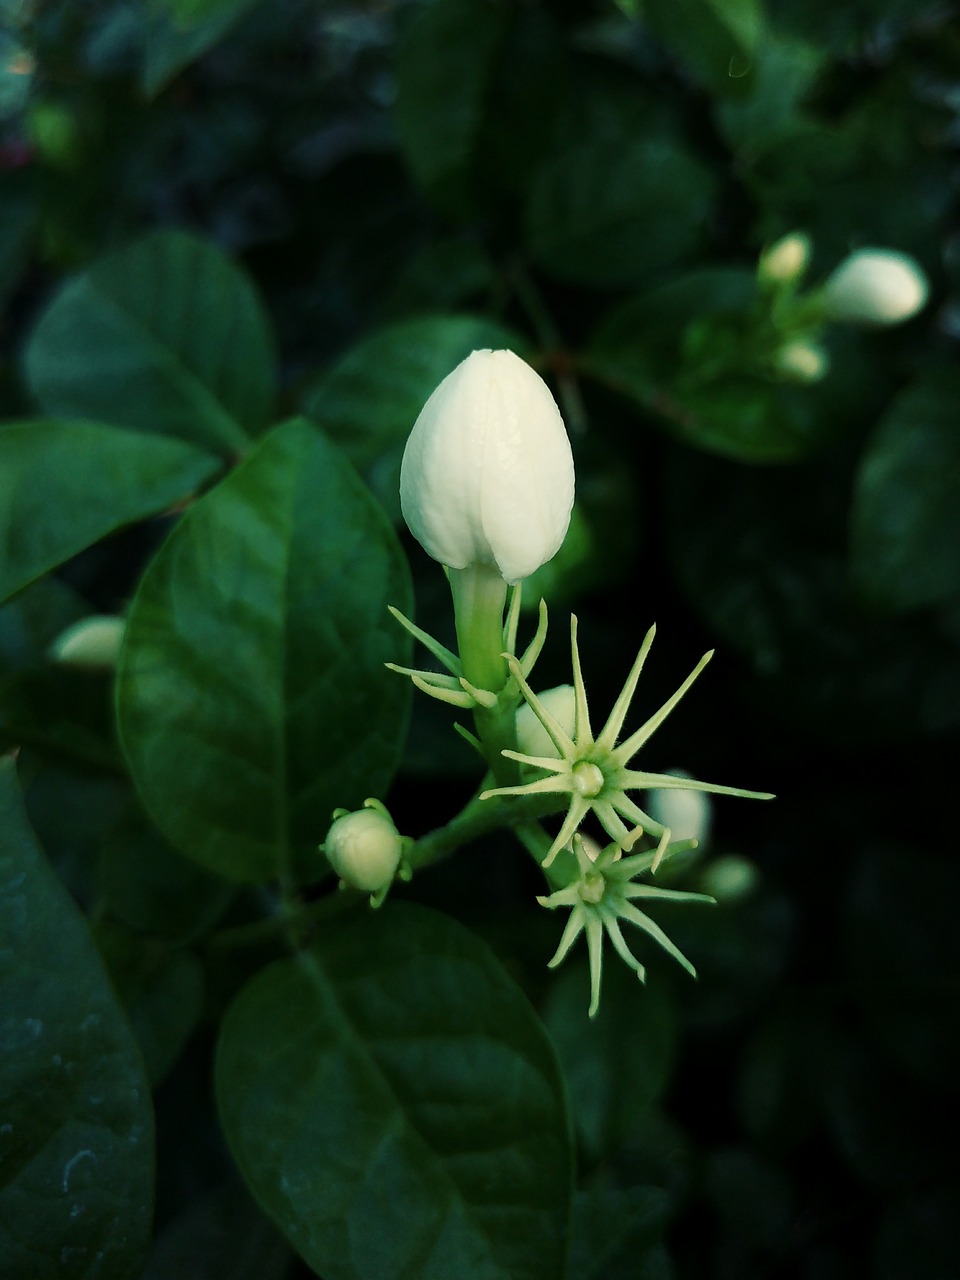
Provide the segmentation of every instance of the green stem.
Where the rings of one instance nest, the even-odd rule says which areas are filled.
[[[525,828],[543,818],[562,811],[565,807],[565,798],[561,795],[523,796],[493,797],[485,801],[475,797],[454,819],[417,840],[407,858],[412,869],[418,871],[448,856],[460,847],[494,830],[506,827]]]
[[[459,652],[465,678],[476,687],[499,693],[505,684],[509,673],[503,658],[503,618],[508,586],[494,565],[471,564],[460,570],[449,569],[449,580],[453,597]]]

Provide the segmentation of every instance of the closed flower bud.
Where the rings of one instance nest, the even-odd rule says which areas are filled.
[[[493,567],[508,584],[522,581],[554,556],[561,545],[569,523],[574,495],[574,473],[571,449],[557,405],[545,383],[531,367],[509,350],[474,352],[440,383],[424,406],[408,439],[401,468],[400,492],[403,515],[412,533],[432,557],[454,570],[478,564]]]
[[[367,800],[362,810],[338,813],[329,831],[323,848],[333,868],[345,886],[374,894],[384,891],[389,887],[399,867],[403,850],[403,840],[385,808],[378,801]]]
[[[655,788],[647,793],[647,807],[650,814],[661,824],[670,828],[672,841],[694,840],[703,845],[708,838],[712,817],[712,803],[709,796],[703,792],[679,788]],[[688,779],[690,775],[681,770],[668,770],[669,774],[680,779]]]
[[[795,232],[783,237],[765,250],[759,260],[758,273],[760,281],[781,284],[794,282],[800,278],[807,266],[810,254],[810,238],[803,233]]]
[[[787,380],[807,383],[821,380],[826,373],[828,366],[828,357],[822,348],[814,344],[799,339],[787,343],[776,353],[775,364],[778,373]]]
[[[60,634],[50,647],[49,654],[54,661],[65,665],[108,669],[116,666],[125,626],[124,619],[116,616],[94,615],[74,623]]]
[[[540,720],[528,703],[522,703],[516,712],[516,726],[519,751],[530,756],[551,757],[559,758],[559,753]],[[575,730],[576,694],[572,685],[561,685],[541,693],[538,700],[561,725],[571,737]]]
[[[913,258],[905,254],[879,249],[861,249],[848,256],[827,279],[824,289],[827,316],[836,321],[881,325],[898,323],[912,317],[924,306],[928,295],[928,282],[922,269]]]

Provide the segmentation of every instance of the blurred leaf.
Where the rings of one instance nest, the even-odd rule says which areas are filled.
[[[145,53],[141,79],[144,92],[151,97],[157,95],[180,71],[205,53],[228,33],[240,18],[262,0],[147,0],[148,20],[145,36]]]
[[[568,283],[608,289],[634,288],[696,250],[703,239],[714,194],[714,179],[704,165],[666,138],[599,140],[553,156],[531,178],[525,205],[525,238],[532,254],[545,270]]]
[[[0,673],[5,675],[16,670],[36,665],[46,654],[53,641],[71,625],[89,614],[89,605],[74,591],[54,576],[35,581],[0,608]]]
[[[236,1160],[258,1200],[309,1264],[330,1280],[372,1280],[407,1274],[426,1280],[483,1275],[493,1280],[557,1280],[563,1274],[571,1163],[562,1085],[551,1048],[533,1011],[486,947],[453,920],[423,908],[394,903],[376,917],[364,912],[328,926],[309,953],[273,964],[246,986],[225,1018],[217,1055],[216,1082],[221,1119]]]
[[[753,1034],[744,1051],[739,1084],[739,1109],[748,1132],[768,1150],[781,1150],[795,1146],[809,1136],[816,1110],[815,1101],[822,1074],[818,1059],[825,1036],[824,1027],[808,1010],[791,1008],[774,1010]]]
[[[134,1279],[140,1275],[148,1246],[153,1182],[153,1134],[149,1092],[140,1057],[84,923],[62,885],[46,864],[26,821],[17,792],[13,761],[0,761],[0,1035],[4,1047],[0,1067],[0,1251],[8,1275],[30,1276],[32,1280],[69,1280],[101,1276]]]
[[[128,815],[105,836],[101,849],[99,867],[99,886],[109,910],[122,921],[136,929],[182,943],[201,937],[214,925],[226,909],[234,893],[234,886],[211,874],[177,852],[151,827],[134,815]]]
[[[657,984],[641,985],[634,974],[614,958],[604,968],[602,998],[598,1015],[589,1021],[585,1017],[590,982],[584,964],[568,964],[551,984],[543,1015],[563,1068],[576,1129],[590,1159],[599,1159],[620,1147],[636,1130],[640,1121],[667,1086],[674,1055],[676,1036],[675,1014],[667,989]]]
[[[851,521],[851,570],[856,584],[871,603],[899,611],[943,601],[960,592],[960,371],[949,366],[925,373],[896,399],[879,424],[862,457],[856,478]]]
[[[764,18],[760,0],[644,0],[642,12],[645,21],[662,41],[675,53],[694,76],[715,92],[721,93],[750,71],[763,30]]]
[[[483,125],[497,58],[510,22],[510,6],[485,0],[444,0],[424,6],[402,35],[397,51],[395,120],[400,144],[415,178],[444,211],[458,214],[471,213],[475,196],[472,164]]]
[[[161,1082],[175,1064],[187,1041],[198,1025],[203,1007],[204,982],[202,966],[196,956],[185,950],[173,950],[137,935],[123,926],[112,922],[97,926],[95,937],[141,1050],[148,1078],[153,1087]]]
[[[894,849],[870,848],[860,858],[850,893],[848,950],[849,962],[857,981],[858,994],[874,1031],[892,1058],[930,1087],[955,1088],[960,1078],[960,1022],[944,1016],[944,1006],[960,980],[960,938],[956,925],[956,905],[960,897],[960,869],[954,860],[915,848]]]
[[[163,511],[191,495],[220,468],[217,460],[181,441],[141,435],[94,423],[39,420],[0,424],[0,507],[3,523],[0,557],[0,599],[5,599],[24,586],[122,526]]]
[[[386,605],[410,611],[410,586],[405,559],[386,518],[339,450],[304,419],[280,425],[230,476],[189,510],[150,565],[131,608],[118,675],[118,708],[122,744],[142,799],[163,833],[187,856],[228,879],[262,881],[285,873],[315,879],[322,869],[316,845],[324,838],[334,807],[353,807],[388,787],[404,738],[410,686],[383,666],[386,659],[403,661],[409,647]]]
[[[192,1280],[283,1280],[290,1272],[293,1255],[285,1241],[258,1208],[238,1181],[216,1189],[196,1198],[158,1233],[143,1280],[176,1280],[180,1276]]]
[[[875,1244],[873,1268],[870,1273],[872,1280],[901,1280],[905,1276],[941,1277],[946,1280],[956,1273],[957,1247],[957,1223],[960,1218],[960,1186],[954,1181],[943,1187],[933,1188],[900,1199],[886,1213],[880,1227]]]
[[[787,38],[769,31],[756,49],[749,73],[736,86],[739,91],[718,97],[714,105],[718,124],[728,144],[750,160],[760,151],[789,146],[791,137],[807,128],[799,113],[804,98],[813,87],[826,59],[825,51],[817,45]],[[768,216],[783,217],[783,211],[773,204],[766,212]]]
[[[4,305],[19,284],[28,264],[29,252],[37,218],[37,199],[35,178],[32,173],[22,171],[5,174],[3,195],[0,201],[0,305]],[[20,81],[27,81],[29,77],[19,76]]]
[[[621,1188],[595,1185],[575,1194],[571,1235],[571,1247],[567,1272],[568,1280],[671,1280],[673,1270],[659,1242],[666,1228],[671,1208],[668,1193],[656,1187]]]
[[[155,231],[104,258],[65,285],[40,318],[27,347],[25,361],[29,383],[47,415],[92,419],[145,432],[172,435],[228,455],[244,449],[249,438],[266,428],[273,406],[275,374],[271,332],[254,287],[244,272],[211,243],[179,231]]]
[[[507,347],[523,355],[525,344],[522,336],[492,320],[464,315],[447,315],[406,320],[374,331],[345,353],[328,371],[307,387],[303,403],[304,412],[323,427],[362,473],[366,474],[387,511],[399,519],[399,469],[405,442],[424,404],[439,382],[475,349]]]
[[[18,745],[31,746],[45,756],[65,759],[113,772],[122,771],[122,760],[116,742],[114,722],[112,673],[64,666],[45,666],[15,672],[0,681],[0,731]]]
[[[758,1269],[783,1241],[796,1215],[795,1199],[788,1181],[779,1167],[770,1161],[762,1159],[746,1148],[718,1147],[708,1154],[704,1174],[704,1189],[722,1225],[728,1266],[735,1257],[740,1275]]]
[[[770,371],[772,335],[756,329],[757,292],[754,272],[739,268],[709,268],[683,274],[613,309],[602,322],[577,362],[584,372],[631,399],[673,435],[695,447],[749,462],[789,462],[812,452],[850,429],[851,403],[864,412],[864,363],[855,342],[840,338],[844,344],[826,381],[815,386],[794,387],[774,379]]]

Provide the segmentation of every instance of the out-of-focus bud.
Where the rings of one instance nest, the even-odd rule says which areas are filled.
[[[793,232],[783,237],[770,246],[761,254],[758,265],[758,276],[762,283],[786,284],[797,281],[804,273],[809,261],[811,246],[809,236],[800,232]]]
[[[403,515],[412,533],[432,557],[454,570],[476,565],[491,566],[511,585],[527,577],[556,554],[566,534],[574,497],[574,471],[571,449],[557,405],[545,383],[531,367],[509,350],[476,350],[439,384],[424,406],[408,439],[401,467],[400,492]]]
[[[338,811],[322,848],[344,886],[370,893],[382,899],[398,871],[403,853],[403,840],[385,807],[378,800],[366,799],[363,809],[356,811]]]
[[[824,298],[827,316],[834,321],[880,325],[899,323],[915,315],[926,303],[929,287],[925,274],[917,261],[908,255],[888,250],[865,248],[850,254],[828,278],[824,287]]]
[[[708,838],[712,817],[712,803],[708,795],[700,791],[680,789],[663,788],[647,791],[647,812],[658,822],[670,829],[672,842],[694,840],[703,846]],[[691,775],[679,769],[666,771],[671,775],[680,779],[688,779]]]
[[[787,380],[806,383],[819,381],[825,376],[829,363],[829,359],[825,351],[818,345],[801,340],[787,342],[777,353],[775,359],[775,366],[778,373]]]
[[[66,628],[49,647],[49,655],[53,661],[63,664],[83,667],[108,669],[116,666],[125,627],[125,619],[109,615],[94,615],[81,620]]]
[[[559,758],[559,753],[540,720],[529,705],[524,701],[517,710],[516,719],[518,750],[527,755],[544,757]],[[562,685],[550,689],[539,695],[540,702],[561,725],[569,736],[573,736],[575,725],[575,691],[572,685]]]
[[[732,905],[745,900],[756,890],[760,881],[760,875],[754,863],[740,855],[731,854],[707,863],[701,873],[698,887],[721,903]]]

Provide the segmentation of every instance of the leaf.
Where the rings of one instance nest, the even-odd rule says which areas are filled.
[[[855,583],[870,602],[891,610],[906,610],[936,603],[960,594],[960,419],[960,375],[955,367],[945,367],[925,373],[894,401],[867,445],[856,476],[851,522],[851,569]]]
[[[155,96],[185,67],[201,56],[228,33],[244,14],[258,4],[261,0],[147,0],[148,14],[145,54],[141,80],[144,91],[150,97]]]
[[[89,614],[89,605],[69,587],[53,576],[35,581],[0,608],[0,672],[4,675],[37,664],[45,655],[51,644],[70,626]]]
[[[161,831],[188,857],[231,880],[257,881],[292,872],[315,879],[321,868],[317,845],[326,834],[334,807],[358,807],[367,796],[384,793],[393,773],[406,728],[410,687],[382,664],[389,659],[404,661],[408,646],[386,607],[411,608],[407,563],[388,521],[343,455],[304,419],[278,427],[224,482],[191,507],[148,568],[132,605],[118,672],[118,708],[121,742],[141,798]]]
[[[585,1151],[594,1159],[606,1157],[618,1149],[634,1135],[640,1121],[662,1094],[670,1076],[676,1037],[676,1016],[665,987],[658,985],[641,986],[633,973],[614,961],[604,971],[603,994],[598,1015],[588,1023],[584,1017],[589,983],[585,965],[570,965],[552,984],[543,1016],[564,1070],[574,1122]]]
[[[530,1006],[484,945],[453,920],[423,908],[394,903],[380,914],[358,913],[325,929],[312,951],[266,968],[241,992],[225,1018],[217,1053],[216,1084],[221,1120],[235,1158],[257,1199],[306,1261],[329,1280],[553,1280],[563,1276],[571,1162],[562,1086],[550,1046]]]
[[[303,404],[305,413],[329,432],[359,470],[367,475],[386,509],[399,517],[399,471],[403,448],[422,407],[439,382],[475,349],[508,347],[522,353],[525,345],[522,336],[494,321],[467,315],[437,315],[402,321],[373,332],[345,353],[334,366],[308,387]]]
[[[120,527],[165,510],[190,495],[219,470],[218,460],[181,441],[150,437],[91,422],[40,420],[0,424],[0,601]]]
[[[0,761],[0,1043],[0,1254],[7,1274],[39,1280],[92,1280],[93,1276],[135,1280],[140,1275],[148,1246],[152,1195],[153,1132],[149,1090],[138,1051],[83,921],[62,885],[45,862],[26,821],[17,791],[12,760]]]
[[[656,34],[681,60],[698,79],[717,94],[728,90],[750,70],[763,29],[763,15],[760,0],[644,0],[643,17]]]
[[[524,211],[526,241],[533,255],[545,270],[568,283],[610,289],[634,287],[695,251],[703,240],[715,186],[711,172],[678,145],[661,138],[636,138],[625,143],[618,139],[599,139],[550,158],[531,178]]]
[[[102,671],[67,667],[45,666],[15,672],[0,681],[0,732],[19,746],[32,746],[45,756],[66,759],[111,772],[122,772],[122,759],[116,744],[112,696],[112,676]]]
[[[623,1188],[595,1185],[577,1193],[575,1197],[570,1257],[567,1273],[569,1280],[669,1280],[673,1272],[658,1243],[666,1228],[672,1207],[669,1194],[659,1187],[647,1186]]]
[[[103,259],[64,286],[41,317],[26,349],[26,376],[46,415],[85,418],[151,433],[172,435],[220,453],[235,453],[268,425],[276,383],[270,329],[253,285],[244,272],[211,243],[179,231],[155,231]]]
[[[395,118],[399,142],[415,178],[443,210],[458,214],[471,214],[477,194],[471,168],[485,119],[487,102],[496,68],[498,54],[510,21],[509,6],[464,0],[447,0],[424,7],[402,36],[397,51]]]
[[[286,1243],[273,1226],[261,1213],[237,1179],[194,1199],[158,1233],[143,1280],[175,1280],[180,1277],[196,1280],[284,1280],[290,1273],[294,1257]]]

